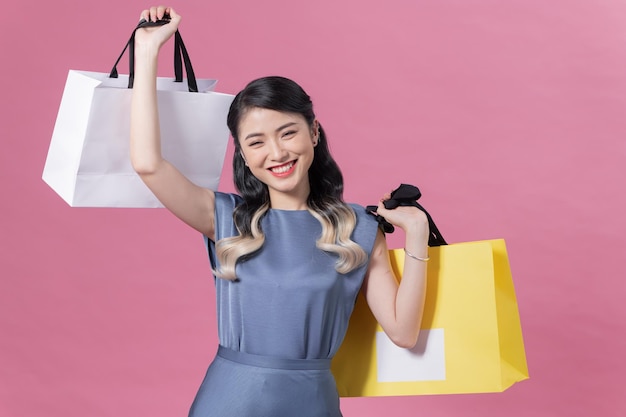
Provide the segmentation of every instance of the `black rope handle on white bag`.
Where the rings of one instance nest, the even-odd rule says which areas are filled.
[[[174,62],[175,82],[183,82],[183,62],[187,76],[188,92],[198,92],[198,89],[195,75],[188,53],[181,36],[178,30],[175,33],[174,56]],[[120,55],[116,61],[109,75],[110,78],[118,78],[117,67],[127,48],[129,51],[129,79],[128,88],[132,88],[134,82],[135,34],[138,28],[161,26],[170,23],[170,19],[167,15],[163,18],[155,22],[149,22],[144,19],[142,19],[133,31],[131,36]]]

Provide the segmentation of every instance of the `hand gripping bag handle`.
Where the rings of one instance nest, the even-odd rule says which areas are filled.
[[[175,82],[182,82],[183,78],[183,63],[184,63],[188,87],[189,92],[198,92],[198,89],[195,75],[188,53],[181,36],[178,30],[175,33],[174,58],[174,62]],[[127,48],[129,51],[129,79],[128,88],[132,88],[134,81],[134,62],[135,34],[138,28],[161,26],[169,23],[170,19],[167,15],[164,18],[155,22],[149,22],[144,19],[142,19],[134,30],[130,38],[114,65],[109,76],[111,78],[118,78],[117,66],[121,59]]]
[[[399,206],[412,206],[416,207],[425,213],[427,217],[429,226],[429,236],[428,245],[432,247],[447,245],[447,243],[434,222],[431,216],[422,205],[416,202],[422,195],[418,187],[407,184],[402,184],[392,192],[389,199],[383,202],[385,209],[394,209]],[[376,215],[376,218],[382,231],[386,233],[393,233],[395,229],[393,225],[388,222],[381,215]],[[366,211],[371,214],[375,214],[377,210],[377,205],[371,205],[366,207]]]

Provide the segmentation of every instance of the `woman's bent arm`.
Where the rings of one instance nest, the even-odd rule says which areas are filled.
[[[363,286],[364,295],[372,312],[389,338],[398,346],[408,348],[414,347],[417,342],[425,302],[427,262],[416,258],[428,259],[427,241],[428,237],[428,225],[426,215],[415,207],[399,207],[393,210],[385,210],[383,205],[379,204],[377,212],[382,215],[391,223],[402,228],[406,235],[405,249],[415,257],[405,256],[403,278],[399,284],[390,264],[387,245],[383,234],[379,231],[374,246],[370,260],[369,268]]]

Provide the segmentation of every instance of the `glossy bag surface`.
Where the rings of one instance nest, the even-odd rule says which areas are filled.
[[[372,315],[363,296],[359,295],[346,337],[333,362],[333,370],[341,396],[386,396],[502,392],[516,382],[529,378],[517,303],[504,239],[454,244],[430,248],[426,303],[418,344],[411,350],[396,347],[385,334]],[[404,254],[403,250],[390,250],[390,256],[397,276],[401,276]]]

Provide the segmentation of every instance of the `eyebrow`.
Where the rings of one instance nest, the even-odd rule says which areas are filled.
[[[297,122],[289,122],[279,127],[274,131],[277,132],[277,133],[286,128],[297,124]],[[244,139],[244,141],[252,138],[257,137],[263,136],[263,133],[249,133]]]

